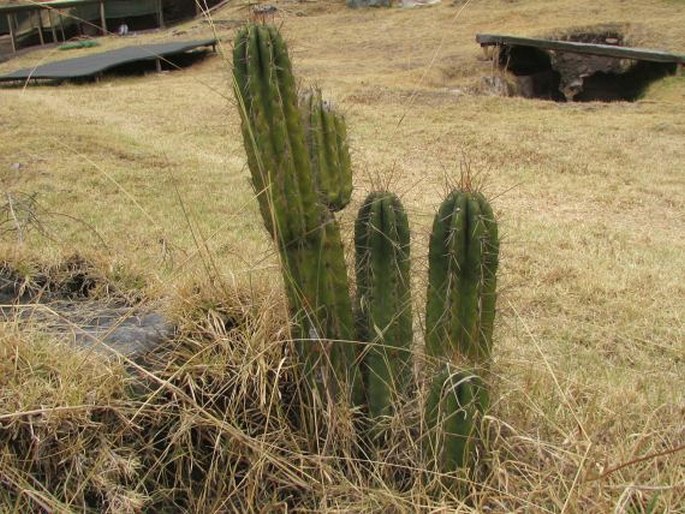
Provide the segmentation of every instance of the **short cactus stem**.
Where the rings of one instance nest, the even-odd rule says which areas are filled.
[[[481,193],[454,190],[443,202],[434,221],[429,250],[429,280],[426,314],[426,351],[429,356],[447,358],[449,362],[457,363],[464,360],[479,365],[487,365],[491,352],[496,296],[496,276],[499,246],[497,229],[492,210]]]
[[[408,390],[412,375],[411,362],[412,324],[412,314],[410,280],[410,235],[406,213],[399,199],[394,194],[382,191],[370,193],[359,211],[355,228],[357,299],[356,299],[358,339],[368,344],[362,363],[362,372],[369,414],[372,418],[392,414],[392,408]]]
[[[314,181],[322,201],[332,211],[342,210],[350,201],[352,190],[352,172],[350,155],[347,140],[347,130],[345,121],[342,115],[335,110],[330,102],[323,100],[320,90],[315,89],[307,91],[300,95],[300,110],[305,129],[306,139]]]
[[[430,385],[426,402],[425,418],[426,436],[425,454],[429,461],[429,466],[438,470],[442,473],[451,473],[468,468],[475,463],[475,448],[480,437],[480,426],[483,414],[488,406],[488,390],[480,377],[474,373],[466,371],[456,372],[449,365],[434,378]]]

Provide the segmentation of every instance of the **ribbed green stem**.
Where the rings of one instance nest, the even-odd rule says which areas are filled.
[[[298,239],[306,237],[321,225],[324,218],[322,206],[318,203],[316,191],[312,180],[309,158],[304,141],[304,129],[300,119],[295,86],[290,62],[284,42],[274,27],[263,25],[253,25],[243,28],[237,35],[234,50],[234,65],[235,91],[239,102],[244,140],[253,181],[265,223],[271,234],[283,245],[287,245]]]
[[[480,205],[485,232],[483,240],[483,261],[482,275],[483,283],[481,295],[481,324],[479,345],[488,360],[491,356],[497,295],[496,291],[497,279],[496,275],[499,262],[499,245],[498,228],[493,211],[490,205],[482,194],[476,192],[476,197]]]
[[[488,407],[488,392],[482,380],[474,373],[466,372],[454,372],[450,365],[445,370],[436,376],[431,383],[426,403],[425,419],[427,436],[425,449],[427,457],[436,469],[443,473],[450,473],[474,464],[474,447],[479,437],[482,414]]]
[[[371,418],[392,413],[392,407],[407,391],[412,375],[411,362],[412,318],[410,280],[410,236],[406,213],[400,201],[394,194],[386,192],[373,192],[367,198],[359,212],[355,226],[357,298],[357,332],[359,340],[369,343],[363,359],[362,370],[369,412]]]
[[[361,379],[356,370],[353,340],[353,317],[343,251],[337,224],[319,198],[313,177],[292,69],[285,44],[276,28],[266,25],[249,25],[238,32],[234,47],[234,88],[240,109],[243,136],[250,170],[265,226],[278,245],[290,311],[295,321],[297,346],[304,368],[305,375],[315,388],[323,387],[321,397],[330,394],[336,397],[351,395],[355,403],[361,401]]]
[[[338,211],[344,208],[350,201],[352,189],[352,173],[345,120],[341,114],[334,110],[331,104],[322,99],[321,91],[317,89],[308,91],[300,95],[300,110],[305,128],[306,138],[314,180],[322,200],[331,211]]]
[[[498,261],[498,250],[497,227],[491,208],[480,193],[453,191],[442,204],[434,221],[429,250],[429,281],[426,312],[426,351],[428,355],[447,359],[455,363],[465,359],[471,363],[486,365],[491,351],[496,295],[496,273]]]

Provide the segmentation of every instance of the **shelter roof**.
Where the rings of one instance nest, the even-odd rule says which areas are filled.
[[[184,41],[169,43],[132,46],[76,58],[52,62],[31,68],[22,69],[0,76],[0,82],[36,79],[61,80],[74,79],[97,75],[109,69],[134,62],[156,60],[176,54],[183,53],[196,48],[207,46],[214,46],[218,43],[215,38],[200,40]]]

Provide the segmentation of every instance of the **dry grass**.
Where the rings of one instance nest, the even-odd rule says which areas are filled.
[[[684,52],[685,3],[673,1],[500,0],[447,3],[427,9],[352,11],[337,2],[281,3],[279,16],[301,80],[320,85],[347,114],[357,174],[354,201],[341,218],[348,237],[356,209],[368,189],[388,187],[402,196],[412,222],[416,311],[422,312],[428,233],[437,204],[465,167],[475,174],[493,201],[503,234],[499,315],[496,328],[494,406],[490,419],[486,472],[466,504],[432,494],[411,436],[417,413],[392,421],[398,429],[394,452],[369,465],[332,455],[352,456],[344,409],[335,417],[339,446],[314,452],[287,412],[296,381],[289,356],[275,256],[260,222],[250,185],[224,57],[211,57],[189,69],[146,77],[107,78],[96,84],[0,89],[0,217],[0,256],[27,277],[78,252],[95,265],[103,281],[150,298],[169,298],[169,313],[181,328],[166,357],[126,375],[127,362],[104,364],[12,323],[0,324],[0,481],[0,510],[12,512],[106,510],[113,512],[156,511],[381,511],[460,510],[540,512],[679,512],[685,502],[685,389],[684,348],[685,248],[682,235],[685,182],[683,170],[685,80],[675,76],[655,85],[636,103],[559,104],[474,94],[491,67],[473,41],[476,31],[539,35],[590,25],[618,23],[626,27],[632,42]],[[185,38],[212,35],[211,25],[197,21],[160,33],[125,39],[107,38],[99,49],[71,51],[69,56],[138,41],[165,40],[176,30]],[[234,26],[248,17],[247,3],[216,11],[213,21],[228,56]],[[0,72],[66,56],[41,49],[0,65]],[[405,488],[397,488],[388,477],[398,468]],[[19,207],[17,221],[11,218],[10,205]]]

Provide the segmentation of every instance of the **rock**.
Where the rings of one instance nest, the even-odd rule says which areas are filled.
[[[402,0],[401,5],[403,8],[422,7],[435,5],[439,4],[442,0]]]
[[[347,6],[351,8],[370,7],[390,7],[390,0],[347,0]]]
[[[96,300],[81,300],[71,302],[63,301],[46,304],[36,303],[0,306],[0,320],[5,319],[19,322],[49,335],[70,341],[77,347],[91,349],[99,353],[112,356],[122,355],[133,360],[138,360],[156,349],[174,336],[174,326],[158,311],[119,306]]]
[[[173,336],[174,328],[161,313],[155,312],[136,314],[131,314],[127,312],[106,312],[91,325],[79,327],[73,331],[75,345],[91,348],[99,352],[121,354],[134,360],[157,349],[162,343],[168,340]]]

